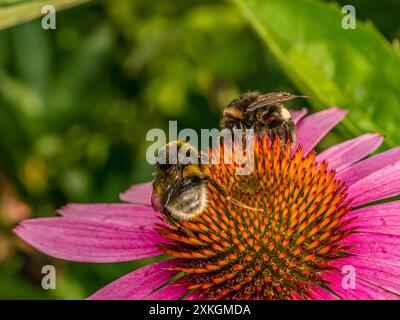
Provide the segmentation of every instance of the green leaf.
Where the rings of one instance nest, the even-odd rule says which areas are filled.
[[[28,0],[0,0],[0,6],[5,6],[18,3],[30,1]]]
[[[392,146],[399,144],[400,102],[400,54],[370,23],[357,22],[356,29],[342,29],[341,22],[344,16],[339,6],[312,0],[279,0],[232,0],[236,3],[294,83],[302,92],[314,96],[312,102],[320,105],[320,107],[336,105],[342,108],[351,109],[344,124],[355,134],[370,131],[385,133],[387,145]]]
[[[91,0],[54,0],[50,3],[46,0],[21,1],[15,0],[0,0],[0,30],[29,21],[36,18],[43,16],[42,11],[42,7],[50,4],[54,6],[57,11],[72,7],[89,1]],[[14,5],[9,4],[14,2]],[[9,6],[2,6],[7,5]]]
[[[49,84],[51,81],[50,64],[51,64],[50,37],[50,33],[43,30],[40,24],[35,21],[16,26],[10,30],[10,36],[14,46],[13,51],[15,60],[14,64],[18,75],[29,88],[36,91],[41,97],[45,97],[48,92]],[[29,55],[25,54],[29,51]]]

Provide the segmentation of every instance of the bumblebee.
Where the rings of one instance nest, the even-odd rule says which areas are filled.
[[[291,145],[296,144],[296,138],[295,125],[288,110],[284,106],[282,102],[298,98],[308,98],[308,96],[293,95],[283,92],[275,92],[264,94],[257,92],[249,92],[242,95],[238,98],[232,101],[225,109],[223,113],[223,117],[220,124],[222,129],[254,129],[256,136],[265,133],[272,140],[279,136],[281,142],[281,146],[284,147],[288,139]]]
[[[207,174],[205,168],[208,164],[201,164],[202,153],[185,141],[172,141],[159,151],[156,161],[156,166],[154,174],[153,189],[151,200],[152,205],[155,210],[163,213],[163,217],[166,222],[172,226],[177,227],[177,221],[182,220],[191,220],[204,211],[208,203],[209,182],[231,202],[242,207],[251,208],[234,199],[228,197],[226,191]]]

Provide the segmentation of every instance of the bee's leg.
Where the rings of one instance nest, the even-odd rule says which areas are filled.
[[[287,146],[287,144],[289,144],[290,150],[289,158],[290,157],[292,156],[292,150],[296,143],[296,130],[295,125],[292,120],[289,122],[285,123],[286,136],[286,140],[284,146],[283,145],[284,151]]]
[[[213,179],[212,178],[208,178],[208,181],[221,193],[225,196],[227,196],[226,191]]]
[[[227,200],[231,202],[237,206],[250,210],[255,211],[264,211],[261,209],[254,208],[244,204],[241,202],[227,195],[226,191],[215,181],[211,178],[209,178],[209,180],[214,187],[225,196]]]
[[[294,146],[296,143],[296,129],[295,125],[293,121],[291,121],[287,123],[288,133],[290,137],[291,141],[291,146]]]
[[[165,223],[170,227],[174,229],[178,229],[180,227],[177,220],[173,217],[169,211],[165,210],[163,212],[162,218]]]

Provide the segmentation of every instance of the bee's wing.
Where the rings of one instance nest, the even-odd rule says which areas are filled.
[[[268,93],[263,95],[248,107],[248,111],[253,111],[261,107],[266,107],[277,103],[278,102],[288,101],[293,99],[300,98],[309,98],[309,96],[297,95],[293,95],[288,93],[282,92],[271,92],[273,93]]]

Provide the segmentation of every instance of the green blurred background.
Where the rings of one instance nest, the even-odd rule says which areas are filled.
[[[232,99],[247,90],[299,92],[312,95],[311,104],[297,101],[293,108],[307,107],[316,110],[335,104],[348,108],[353,115],[348,122],[338,127],[320,144],[320,149],[367,131],[383,131],[388,139],[384,149],[398,144],[399,78],[400,71],[398,41],[400,34],[400,2],[395,0],[375,1],[339,1],[339,5],[351,4],[355,6],[361,31],[344,30],[340,28],[340,6],[323,1],[302,0],[302,12],[287,1],[237,1],[185,0],[163,1],[134,0],[92,1],[57,12],[57,30],[41,29],[40,7],[53,1],[0,0],[0,299],[83,299],[105,284],[150,261],[110,264],[71,263],[52,259],[37,252],[17,239],[10,231],[20,220],[35,216],[53,216],[57,208],[68,202],[117,202],[119,193],[134,183],[151,180],[152,168],[145,161],[146,142],[145,135],[152,128],[168,128],[168,120],[177,120],[179,128],[217,128],[222,109]],[[57,267],[57,289],[45,291],[41,287],[41,266],[51,263]],[[332,65],[338,70],[340,64],[348,73],[354,68],[352,82],[331,72]],[[298,24],[310,24],[303,33],[296,35]],[[277,10],[271,19],[266,18],[273,8]],[[329,20],[336,16],[337,29]],[[264,25],[269,34],[264,34],[259,25]],[[352,31],[355,36],[353,43],[349,35]],[[332,47],[337,54],[331,55]]]

